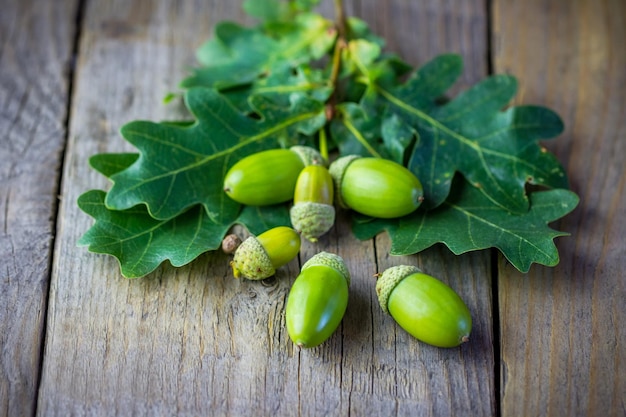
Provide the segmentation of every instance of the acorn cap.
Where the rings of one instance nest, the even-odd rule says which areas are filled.
[[[259,241],[255,236],[250,236],[240,245],[235,253],[234,257],[230,264],[232,268],[234,276],[237,278],[243,277],[252,280],[261,280],[274,275],[276,271],[268,254]]]
[[[301,202],[293,205],[290,210],[290,216],[293,227],[305,238],[312,242],[316,242],[318,238],[330,230],[334,224],[335,216],[335,209],[332,205],[320,203],[308,202]]]
[[[356,159],[361,158],[361,156],[357,155],[347,155],[339,158],[332,163],[329,168],[329,172],[334,181],[335,191],[335,198],[339,206],[343,208],[349,208],[343,201],[341,195],[341,186],[343,179],[344,174],[348,166]]]
[[[325,165],[325,161],[321,154],[315,149],[311,147],[305,146],[296,145],[289,148],[292,152],[297,154],[301,159],[305,166],[312,165]]]
[[[338,255],[326,252],[320,252],[309,259],[301,268],[301,272],[310,267],[315,266],[325,266],[333,268],[335,270],[346,279],[348,286],[350,285],[350,275],[349,271],[346,266],[344,260]]]
[[[423,272],[415,266],[405,265],[400,266],[390,267],[383,272],[378,278],[376,284],[376,290],[378,297],[379,303],[383,311],[388,314],[388,303],[390,295],[398,283],[411,274]]]

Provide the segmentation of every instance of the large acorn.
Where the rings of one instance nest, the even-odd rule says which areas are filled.
[[[236,250],[231,265],[235,278],[243,277],[252,280],[261,280],[274,275],[277,269],[286,264],[296,257],[300,249],[301,243],[300,235],[293,228],[282,226],[271,229],[257,236],[249,236]]]
[[[401,327],[417,339],[429,344],[440,347],[454,347],[468,341],[472,325],[472,320],[469,310],[463,301],[455,291],[443,282],[424,273],[416,267],[405,265],[388,268],[379,276],[376,285],[376,290],[381,308],[386,313],[390,314]]]
[[[379,218],[392,218],[401,217],[411,213],[423,202],[423,189],[420,181],[413,173],[403,166],[390,160],[380,158],[362,157],[355,155],[349,155],[340,158],[333,162],[329,168],[330,173],[335,183],[335,195],[340,207],[348,208],[363,214]]]
[[[302,234],[302,236],[312,242],[316,242],[318,238],[330,230],[334,224],[335,218],[335,209],[333,205],[333,180],[327,168],[322,165],[309,165],[300,172],[297,182],[294,195],[294,204],[290,210],[290,216],[293,227]]]
[[[335,331],[341,322],[347,308],[348,300],[348,289],[350,281],[350,274],[342,258],[338,255],[325,252],[321,252],[309,259],[302,267],[299,275],[294,282],[288,296],[285,315],[288,334],[290,338],[298,347],[311,348],[319,345],[328,339]]]
[[[318,151],[313,148],[304,146],[294,146],[288,149],[275,149],[259,152],[248,156],[235,163],[227,172],[224,179],[224,190],[229,197],[242,204],[254,206],[261,206],[277,204],[289,201],[293,198],[297,179],[302,169],[306,166],[323,160]]]

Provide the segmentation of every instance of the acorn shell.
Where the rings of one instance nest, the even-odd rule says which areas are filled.
[[[322,159],[321,155],[313,148],[301,146],[295,146],[289,149],[275,149],[259,152],[248,156],[235,163],[228,171],[224,178],[224,190],[230,198],[242,204],[254,206],[262,206],[282,203],[293,199],[296,182],[299,174],[306,165]]]
[[[292,341],[299,347],[310,348],[320,345],[334,333],[339,325],[347,309],[350,275],[343,261],[339,256],[325,252],[321,252],[313,257],[303,266],[299,276],[295,280],[288,297],[286,309],[286,321],[288,333]]]
[[[350,208],[360,213],[378,218],[392,218],[401,217],[411,213],[416,210],[423,200],[423,188],[420,181],[413,173],[403,166],[393,161],[380,158],[368,158],[351,155],[339,159],[331,164],[329,170],[335,181],[336,191],[338,201],[343,207]]]
[[[333,205],[334,192],[333,179],[326,167],[322,165],[308,165],[299,174],[296,185],[293,198],[295,204],[306,202],[310,202]]]
[[[299,252],[301,244],[301,240],[299,234],[292,227],[280,226],[271,229],[257,236],[257,238],[267,253],[273,266],[277,269],[286,264],[295,258]]]
[[[417,339],[434,346],[443,347],[455,347],[468,340],[472,325],[471,315],[466,305],[454,290],[441,281],[422,272],[416,267],[402,265],[388,269],[378,278],[376,289],[381,307],[385,312],[389,313],[402,328]]]
[[[297,256],[301,243],[299,234],[291,228],[282,226],[271,229],[256,237],[251,235],[238,247],[230,264],[234,275],[237,279],[241,277],[252,280],[261,280],[274,275],[277,269],[289,262]]]

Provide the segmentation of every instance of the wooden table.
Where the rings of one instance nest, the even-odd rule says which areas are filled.
[[[350,304],[341,328],[324,346],[300,352],[292,347],[284,328],[284,301],[300,263],[295,261],[279,271],[273,286],[233,279],[222,252],[209,253],[180,270],[164,265],[148,277],[131,281],[120,276],[116,259],[78,249],[76,242],[93,221],[76,207],[76,198],[88,189],[109,187],[105,179],[87,166],[87,158],[95,153],[133,150],[117,132],[124,123],[137,119],[158,120],[179,118],[179,108],[160,104],[195,62],[194,49],[210,36],[215,23],[225,19],[247,22],[238,1],[100,0],[3,0],[0,15],[0,373],[0,416],[46,415],[150,416],[183,415],[293,415],[626,416],[626,243],[626,175],[624,169],[626,141],[626,2],[618,0],[387,0],[346,0],[347,13],[361,17],[388,41],[388,47],[416,66],[443,52],[461,53],[467,65],[456,92],[492,73],[511,73],[521,81],[516,103],[545,105],[557,111],[567,124],[564,134],[546,145],[566,167],[573,190],[581,196],[580,207],[553,226],[572,235],[557,240],[562,262],[555,269],[534,265],[528,274],[519,274],[497,252],[485,251],[456,256],[438,246],[415,256],[388,257],[390,242],[385,234],[363,243],[352,238],[345,215],[319,245],[304,244],[300,260],[322,249],[342,254],[354,276]],[[467,302],[475,319],[471,342],[456,349],[437,349],[413,340],[377,308],[371,274],[401,263],[415,264],[452,285]],[[332,2],[323,0],[321,10],[331,17]]]

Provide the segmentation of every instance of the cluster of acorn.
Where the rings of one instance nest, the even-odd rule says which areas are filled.
[[[281,226],[269,230],[257,236],[251,236],[236,247],[231,265],[234,276],[255,280],[265,279],[275,274],[276,270],[296,257],[300,250],[301,236],[313,242],[331,229],[335,219],[334,203],[372,217],[385,218],[401,217],[415,211],[423,199],[422,184],[408,169],[390,160],[352,155],[339,158],[327,168],[325,159],[313,147],[295,146],[289,149],[277,149],[260,152],[244,158],[233,165],[225,176],[224,191],[233,199],[241,204],[257,206],[277,204],[293,201],[290,213],[293,228]],[[468,340],[472,322],[470,313],[464,302],[449,286],[411,266],[403,265],[389,268],[377,277],[376,290],[382,311],[390,314],[401,327],[421,341],[440,347],[454,347]],[[322,251],[305,262],[289,293],[286,308],[286,321],[288,333],[292,341],[300,347],[315,347],[327,340],[339,326],[347,308],[350,273],[341,256]]]

